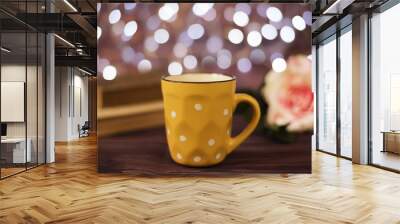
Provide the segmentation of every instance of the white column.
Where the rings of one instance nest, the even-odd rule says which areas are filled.
[[[316,57],[316,46],[314,45],[312,45],[312,88],[314,99],[314,123],[312,139],[311,138],[312,144],[312,150],[316,150],[316,128],[317,130],[316,123],[317,112],[316,97],[317,97],[316,90],[316,73],[317,75],[316,66],[316,62],[317,64]]]
[[[55,127],[55,69],[54,71],[55,63],[55,57],[54,50],[55,46],[54,39],[54,34],[46,34],[46,61],[47,65],[46,70],[46,114],[46,156],[46,163],[51,163],[55,161],[55,147],[54,143]]]
[[[352,89],[353,98],[352,103],[352,159],[354,163],[363,164],[368,164],[368,37],[368,15],[363,15],[353,20],[352,29],[352,70],[353,70]]]

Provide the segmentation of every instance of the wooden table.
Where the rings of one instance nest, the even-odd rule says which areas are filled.
[[[25,164],[25,162],[31,162],[31,150],[32,142],[30,138],[24,139],[26,138],[4,138],[6,139],[1,139],[2,150],[1,155],[2,153],[2,158],[0,158],[6,162],[3,163],[12,164]]]
[[[390,152],[398,154],[400,154],[400,131],[384,131],[380,132],[383,134],[383,148],[382,152]]]
[[[264,133],[258,132],[253,133],[242,145],[226,158],[221,164],[207,168],[191,168],[182,166],[173,162],[169,155],[165,135],[165,129],[162,127],[153,128],[137,131],[122,135],[103,137],[98,137],[98,171],[110,173],[129,173],[135,175],[173,176],[190,175],[222,176],[245,173],[311,173],[311,133],[303,134],[298,136],[296,142],[289,144],[283,144],[277,143],[266,137]],[[234,122],[233,133],[237,133],[243,128],[246,123]]]

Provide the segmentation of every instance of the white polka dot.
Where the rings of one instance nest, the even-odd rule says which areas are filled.
[[[215,157],[217,160],[221,158],[222,154],[221,156],[221,153],[216,154],[216,157]]]
[[[223,112],[224,116],[227,116],[229,113],[229,111],[226,107]]]
[[[174,118],[176,118],[176,112],[174,111],[171,112],[171,117]]]
[[[182,158],[181,154],[179,153],[177,153],[176,156],[178,160],[181,160]]]
[[[209,139],[208,141],[208,145],[211,146],[213,146],[215,144],[215,140],[213,139]]]
[[[201,104],[197,103],[194,105],[195,110],[197,111],[201,111],[203,108]]]
[[[199,156],[195,156],[193,159],[194,162],[200,162],[202,158]]]
[[[185,142],[187,140],[186,136],[182,135],[181,136],[180,134],[179,139],[181,142]]]

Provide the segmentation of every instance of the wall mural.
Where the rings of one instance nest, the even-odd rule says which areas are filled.
[[[104,3],[97,5],[98,17],[97,37],[98,45],[98,118],[99,172],[128,172],[136,174],[158,174],[227,173],[246,172],[251,173],[280,172],[311,173],[311,138],[314,116],[314,100],[311,82],[311,24],[312,14],[308,4],[230,3]],[[183,119],[198,120],[200,126],[211,121],[222,125],[223,121],[214,117],[218,106],[235,98],[228,93],[224,99],[212,95],[225,87],[215,82],[216,88],[200,87],[205,84],[177,85],[167,92],[174,98],[200,99],[186,110],[189,100],[170,100],[161,90],[161,77],[172,77],[179,82],[189,79],[187,74],[204,75],[189,82],[200,82],[206,73],[221,74],[234,78],[237,93],[246,94],[257,102],[260,110],[260,117],[257,121],[253,132],[223,161],[217,163],[211,162],[211,151],[214,161],[218,154],[217,150],[205,151],[200,133],[196,133],[196,142],[192,143],[184,136],[173,133],[170,138],[168,125],[172,125],[174,130],[193,130],[195,125],[181,126],[168,123],[171,112],[168,105],[175,101],[176,114],[182,113]],[[231,133],[227,138],[203,140],[218,148],[226,149],[230,139],[242,132],[254,120],[255,106],[240,102],[236,108],[232,106],[233,118],[227,118],[226,124]],[[208,97],[213,100],[203,102],[212,102],[207,117],[197,117],[195,111],[204,106],[200,101]],[[208,168],[192,168],[176,164],[180,158],[192,160],[188,165],[196,166],[196,162],[216,165]],[[176,159],[178,147],[170,145],[179,143],[192,144],[192,151],[184,147]],[[210,128],[201,132],[211,133],[220,128]],[[182,93],[181,86],[190,86]]]

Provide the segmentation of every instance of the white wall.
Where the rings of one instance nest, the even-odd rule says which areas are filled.
[[[55,106],[55,141],[70,141],[79,137],[78,129],[78,125],[83,125],[88,119],[88,78],[76,68],[68,67],[56,67],[55,75],[56,77]],[[81,114],[79,106],[81,106]]]
[[[5,122],[7,125],[7,138],[24,138],[26,135],[29,140],[32,158],[32,162],[36,162],[36,158],[38,158],[40,163],[44,163],[44,153],[45,147],[44,136],[45,132],[44,127],[45,123],[44,116],[44,84],[43,80],[44,76],[42,72],[42,67],[28,65],[26,68],[25,64],[3,64],[1,67],[1,82],[21,82],[25,83],[26,89],[26,107],[24,102],[22,108],[19,108],[24,115],[26,111],[26,120],[19,122]],[[12,110],[11,108],[3,107],[0,110]],[[23,91],[21,94],[25,93],[23,89],[19,91]],[[2,95],[2,98],[7,96]],[[7,111],[12,113],[14,111]]]
[[[69,116],[69,98],[68,94],[69,90],[70,77],[71,76],[67,75],[69,71],[67,67],[56,67],[55,70],[55,141],[67,141],[68,139],[69,126],[68,122]]]
[[[8,65],[2,65],[1,68],[1,81],[13,81],[24,82],[26,83],[25,77],[26,73],[26,69],[25,64],[23,65],[14,64],[10,64]],[[25,137],[25,122],[10,122],[12,123],[7,122],[7,136],[10,137]],[[30,66],[27,67],[28,74],[30,74],[34,71],[36,75],[36,67]],[[27,93],[28,98],[29,97],[36,97],[36,89],[34,93]],[[29,118],[28,116],[28,121],[34,120]],[[1,108],[1,110],[5,110],[7,108]],[[32,100],[28,100],[29,102]],[[31,126],[30,124],[29,127]]]

